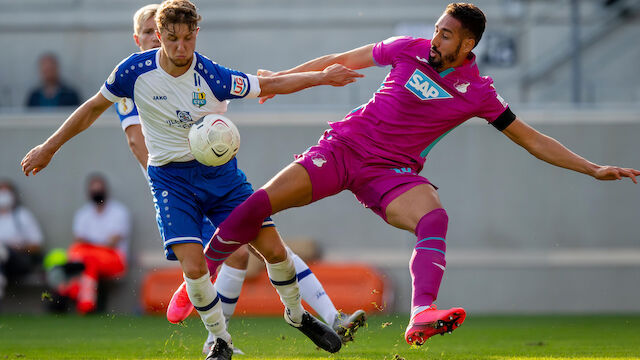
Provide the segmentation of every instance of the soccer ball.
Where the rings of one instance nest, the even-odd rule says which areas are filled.
[[[196,160],[205,165],[210,166],[218,166],[226,164],[229,161],[237,154],[240,144],[240,135],[236,126],[227,118],[221,115],[215,114],[210,114],[204,116],[194,123],[189,132],[188,141],[190,150]]]

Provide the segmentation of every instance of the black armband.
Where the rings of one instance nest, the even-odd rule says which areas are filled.
[[[507,107],[503,113],[494,121],[491,123],[498,131],[502,131],[508,127],[516,118],[515,114],[511,111],[509,107]]]

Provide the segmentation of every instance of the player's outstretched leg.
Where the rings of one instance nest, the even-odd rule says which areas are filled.
[[[455,308],[447,310],[437,310],[433,303],[436,299],[445,268],[446,236],[448,221],[448,217],[440,202],[436,189],[423,178],[416,177],[416,181],[421,184],[410,184],[407,190],[392,200],[385,209],[386,221],[395,227],[411,231],[417,236],[417,242],[410,263],[410,269],[413,283],[411,319],[405,333],[405,340],[412,345],[422,345],[430,336],[450,332],[462,324],[466,315],[463,308]]]
[[[358,310],[350,315],[337,310],[320,282],[305,262],[296,254],[287,248],[288,253],[294,263],[301,296],[324,320],[340,337],[343,344],[353,340],[353,336],[359,327],[363,326],[366,321],[366,313],[362,310]]]
[[[416,227],[416,233],[418,240],[411,259],[410,268],[413,282],[412,311],[410,322],[405,333],[405,340],[412,345],[421,345],[430,337],[437,334],[449,333],[461,325],[465,318],[466,314],[463,308],[455,308],[447,310],[437,310],[433,303],[436,299],[445,268],[446,234],[448,222],[448,217],[445,210],[441,208],[437,208],[424,215],[419,221]]]

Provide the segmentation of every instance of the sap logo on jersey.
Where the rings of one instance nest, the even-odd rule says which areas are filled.
[[[232,81],[231,84],[232,87],[230,91],[231,95],[240,96],[244,96],[248,89],[247,79],[244,79],[246,78],[240,76],[232,75],[231,78]]]
[[[416,69],[404,86],[415,95],[422,100],[443,99],[452,98],[452,96],[425,74],[419,70]]]

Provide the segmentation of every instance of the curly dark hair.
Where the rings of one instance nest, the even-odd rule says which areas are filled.
[[[197,12],[196,6],[188,0],[168,0],[163,2],[162,2],[156,13],[155,18],[156,23],[160,32],[164,27],[166,29],[168,25],[185,24],[189,27],[190,31],[196,30],[201,17]]]
[[[446,7],[445,13],[460,21],[464,30],[468,32],[469,37],[473,38],[475,42],[474,48],[477,45],[482,37],[486,24],[486,18],[483,12],[476,6],[470,3],[451,3]]]

